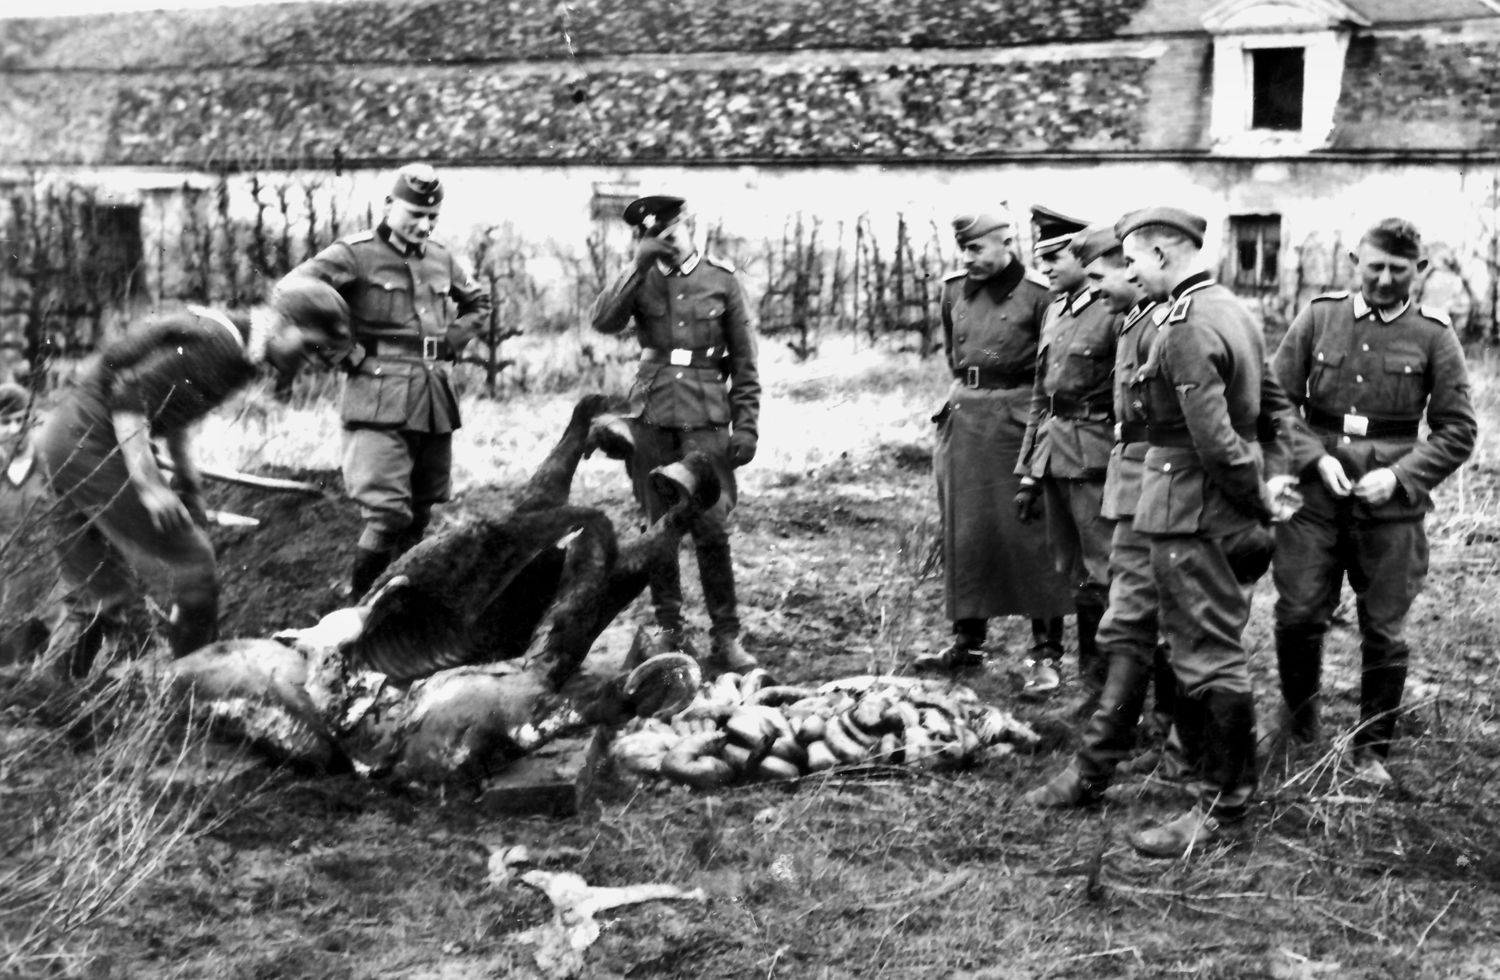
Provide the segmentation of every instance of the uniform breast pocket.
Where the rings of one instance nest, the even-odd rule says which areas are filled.
[[[1092,387],[1105,379],[1113,369],[1113,353],[1106,345],[1087,342],[1074,342],[1067,351],[1067,372],[1070,379],[1076,379],[1080,387]]]
[[[725,305],[721,299],[713,298],[700,301],[696,304],[691,342],[693,347],[711,347],[720,345],[723,340],[722,320],[725,312]]]
[[[361,293],[357,309],[351,311],[356,318],[367,322],[398,327],[405,325],[408,304],[404,285],[394,280],[373,279],[367,283]]]
[[[1310,367],[1308,382],[1309,395],[1315,404],[1336,404],[1342,401],[1339,391],[1339,378],[1345,356],[1345,351],[1319,350],[1314,352]]]
[[[1383,363],[1386,391],[1382,393],[1386,404],[1381,408],[1387,412],[1405,415],[1416,415],[1422,411],[1426,397],[1426,357],[1418,352],[1391,352],[1384,356]]]
[[[447,276],[435,277],[427,283],[430,297],[430,308],[436,323],[440,326],[446,326],[452,319],[451,299],[450,295],[452,287],[451,281]]]

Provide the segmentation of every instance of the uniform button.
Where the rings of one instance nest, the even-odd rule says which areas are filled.
[[[682,372],[678,372],[673,376],[677,379],[681,379],[683,376]]]
[[[1413,371],[1410,365],[1406,365],[1408,366],[1404,366],[1404,373],[1409,374]]]
[[[1137,400],[1132,403],[1132,407],[1138,410],[1143,410],[1143,401]]]
[[[685,299],[685,294],[678,293],[677,297],[680,301],[681,300]]]
[[[1003,314],[1002,312],[1001,317],[1001,319],[1008,319],[1008,314]]]
[[[1356,383],[1362,383],[1364,379],[1362,375],[1356,375]]]
[[[1324,354],[1320,351],[1316,356],[1317,361],[1324,361]]]
[[[1367,352],[1371,349],[1368,344],[1363,344],[1361,350]]]
[[[966,338],[966,334],[957,334],[956,338],[958,342],[963,342]]]
[[[1163,464],[1162,468],[1162,472],[1170,472],[1172,467],[1172,463],[1168,462]]]
[[[1346,435],[1342,437],[1342,441],[1345,445],[1351,443],[1351,438]]]
[[[417,311],[420,314],[427,314],[427,309],[423,307],[419,307]]]

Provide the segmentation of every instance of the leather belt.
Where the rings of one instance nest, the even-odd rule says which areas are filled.
[[[1030,372],[1007,370],[978,366],[972,366],[953,370],[954,377],[963,383],[965,387],[972,389],[1004,389],[1031,386],[1034,382],[1034,374]]]
[[[1079,400],[1064,394],[1054,394],[1049,397],[1050,412],[1054,417],[1069,419],[1107,418],[1113,414],[1112,405],[1095,403],[1084,400]]]
[[[1116,442],[1123,444],[1146,442],[1149,437],[1149,428],[1146,423],[1138,421],[1121,421],[1116,424],[1115,431]]]
[[[362,338],[359,342],[364,349],[367,356],[391,358],[391,357],[425,361],[444,361],[452,359],[452,355],[444,338],[434,335],[418,337],[372,337]]]
[[[684,367],[711,369],[723,371],[728,354],[727,348],[720,346],[702,348],[683,348],[663,349],[646,347],[642,348],[641,361],[647,363],[662,363]]]
[[[1166,428],[1147,426],[1147,440],[1150,445],[1169,448],[1196,448],[1190,431],[1186,427],[1178,428]],[[1243,439],[1253,442],[1257,441],[1257,427],[1252,424],[1247,426],[1235,426],[1234,431]]]
[[[1416,420],[1381,419],[1355,414],[1342,414],[1327,412],[1308,404],[1305,408],[1305,417],[1309,423],[1317,428],[1355,437],[1372,438],[1417,438],[1420,423]]]

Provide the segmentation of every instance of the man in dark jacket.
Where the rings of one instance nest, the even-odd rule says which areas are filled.
[[[953,630],[953,642],[936,653],[918,656],[913,667],[926,671],[952,671],[982,667],[989,618],[1023,614],[1031,619],[1033,641],[1025,662],[1028,679],[1038,663],[1062,657],[1062,617],[1073,609],[1066,581],[1053,568],[1042,525],[1022,523],[1013,501],[1021,486],[1014,468],[1022,447],[1035,373],[1037,345],[1049,297],[1045,280],[1027,270],[1014,253],[1015,232],[1007,215],[998,212],[959,215],[952,223],[965,268],[944,280],[941,311],[949,369],[954,377],[945,404],[938,413],[934,468],[941,516],[946,608]]]
[[[634,265],[595,301],[592,326],[604,334],[617,334],[634,322],[642,352],[628,407],[636,449],[627,462],[637,498],[653,522],[668,509],[650,480],[650,471],[698,450],[713,463],[722,487],[719,502],[695,520],[691,529],[710,625],[711,663],[726,670],[744,671],[757,663],[742,647],[727,520],[737,499],[734,470],[749,463],[757,453],[760,395],[755,338],[743,291],[732,265],[700,252],[685,199],[661,195],[638,198],[625,208],[623,218],[633,230],[637,244]],[[680,575],[676,561],[659,567],[650,584],[663,649],[679,649],[684,640]]]
[[[344,426],[343,473],[346,490],[358,504],[365,524],[357,544],[351,577],[351,596],[360,598],[391,561],[423,537],[434,506],[450,499],[453,432],[462,424],[450,377],[451,363],[486,326],[491,297],[450,250],[430,238],[444,200],[444,188],[433,168],[424,164],[411,164],[400,169],[385,203],[383,219],[377,227],[338,240],[292,271],[294,276],[310,276],[333,285],[349,305],[354,344],[343,366],[347,373],[340,413]]]
[[[76,676],[88,672],[109,627],[117,626],[138,594],[137,576],[162,581],[172,601],[168,637],[173,653],[180,657],[217,638],[218,581],[213,549],[201,526],[206,522],[198,472],[188,445],[190,428],[268,365],[279,372],[295,371],[310,356],[329,361],[347,350],[348,307],[333,289],[315,280],[288,278],[278,285],[269,303],[244,317],[196,307],[145,322],[105,348],[79,385],[58,404],[39,434],[39,453],[57,502],[51,512],[58,543],[65,617],[49,643],[49,656]],[[165,440],[173,474],[170,484],[154,454],[153,438]]]
[[[1352,256],[1362,288],[1318,296],[1295,320],[1275,356],[1273,370],[1320,437],[1322,453],[1301,482],[1307,505],[1277,532],[1275,638],[1290,735],[1306,742],[1317,734],[1322,645],[1346,575],[1355,593],[1361,640],[1360,724],[1353,735],[1355,771],[1375,785],[1391,781],[1384,765],[1402,698],[1410,650],[1402,635],[1407,614],[1424,581],[1429,559],[1424,517],[1432,508],[1431,491],[1466,460],[1474,448],[1477,428],[1463,352],[1445,312],[1410,302],[1411,283],[1425,265],[1418,230],[1408,221],[1388,218],[1367,231]],[[1424,415],[1431,432],[1424,442],[1417,434]]]

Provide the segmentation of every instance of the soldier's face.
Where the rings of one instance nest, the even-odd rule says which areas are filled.
[[[673,249],[675,259],[673,264],[680,265],[688,259],[696,250],[694,226],[690,220],[685,218],[674,222],[655,236]]]
[[[1123,246],[1127,267],[1127,277],[1129,281],[1139,286],[1149,298],[1160,302],[1168,297],[1173,283],[1169,281],[1171,275],[1166,266],[1166,256],[1160,245],[1151,242],[1138,234],[1131,234],[1125,238]]]
[[[422,245],[429,239],[439,216],[440,206],[425,207],[411,204],[405,201],[387,197],[385,219],[393,238],[406,245]]]
[[[1368,242],[1363,242],[1352,256],[1361,280],[1362,295],[1369,306],[1375,309],[1389,309],[1407,301],[1416,275],[1427,265],[1425,260],[1413,260],[1386,252]]]
[[[988,280],[1001,272],[1011,263],[1014,235],[1006,229],[999,229],[963,244],[961,255],[963,264],[968,277],[975,280]]]
[[[1070,294],[1086,283],[1085,271],[1077,256],[1067,246],[1055,250],[1046,255],[1038,256],[1038,268],[1048,279],[1052,291],[1060,295]]]
[[[1087,278],[1091,286],[1100,292],[1108,311],[1118,314],[1128,311],[1144,294],[1140,286],[1132,280],[1127,266],[1122,261],[1116,262],[1101,258],[1087,266]]]

